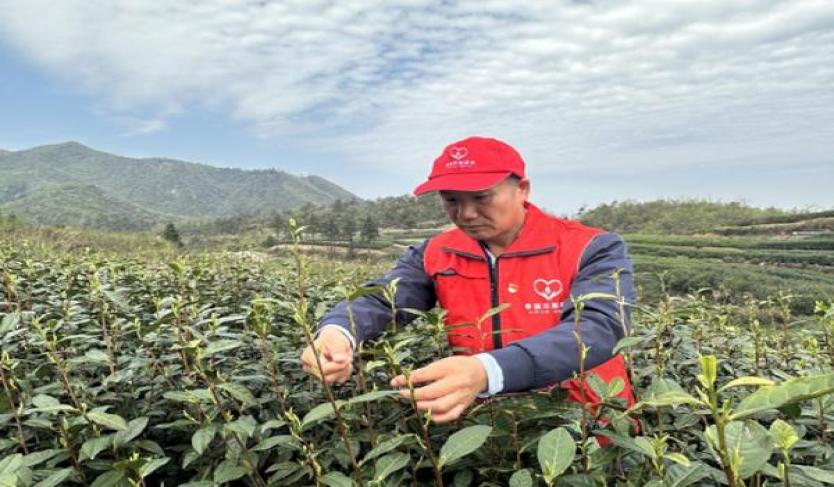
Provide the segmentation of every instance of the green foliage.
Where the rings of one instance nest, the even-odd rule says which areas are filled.
[[[700,200],[657,200],[648,202],[620,201],[600,205],[592,209],[580,210],[578,217],[583,223],[621,233],[687,234],[707,232],[722,226],[735,225],[790,215],[788,211],[771,208],[766,209],[751,207],[738,202],[723,203]]]
[[[163,232],[161,236],[167,241],[175,244],[178,246],[182,246],[183,244],[179,234],[174,223],[167,223]]]
[[[235,253],[197,253],[186,255],[107,254],[17,241],[0,243],[0,482],[9,485],[143,485],[356,485],[433,485],[665,485],[818,485],[834,477],[832,367],[834,363],[834,304],[821,299],[799,327],[787,308],[788,294],[740,305],[701,296],[675,297],[662,294],[657,302],[634,308],[633,334],[618,345],[631,364],[639,404],[631,410],[610,396],[593,411],[565,402],[559,389],[496,397],[476,404],[457,423],[433,425],[387,384],[393,375],[444,356],[445,337],[438,310],[423,313],[414,324],[363,345],[356,355],[356,373],[348,384],[327,388],[301,371],[297,356],[308,341],[309,328],[337,299],[380,291],[356,287],[378,271],[374,267],[307,258],[296,252],[290,260]],[[593,389],[617,389],[618,384],[587,379]],[[640,421],[640,432],[631,431],[632,419]],[[576,299],[592,307],[593,296]],[[600,449],[603,434],[612,444]]]

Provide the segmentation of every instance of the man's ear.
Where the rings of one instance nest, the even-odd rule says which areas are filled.
[[[524,201],[527,201],[529,197],[531,188],[530,180],[525,178],[518,182],[518,191],[522,192]]]

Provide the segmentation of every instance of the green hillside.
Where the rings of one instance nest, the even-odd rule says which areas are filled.
[[[578,218],[587,224],[621,233],[642,233],[687,234],[712,232],[716,228],[752,223],[772,218],[798,215],[797,213],[782,209],[753,207],[737,202],[715,202],[700,200],[656,200],[647,202],[619,201],[600,205],[591,209],[580,210]]]
[[[338,199],[355,200],[357,196],[317,176],[300,177],[276,170],[246,170],[222,168],[162,158],[132,159],[94,150],[74,142],[42,146],[26,150],[0,153],[0,205],[8,205],[17,200],[37,193],[44,188],[69,184],[75,186],[95,186],[107,197],[142,209],[150,215],[163,214],[183,219],[231,217],[242,214],[260,214],[268,212],[288,210],[307,203],[314,205],[329,205]],[[32,223],[44,223],[51,218],[36,207],[29,207],[27,211]],[[130,210],[125,216],[126,222],[119,222],[118,229],[146,224],[145,219],[130,220],[131,215],[142,212]],[[19,201],[15,206],[24,204]]]
[[[28,193],[0,207],[4,213],[14,214],[29,222],[36,222],[43,225],[57,225],[80,226],[121,230],[136,230],[148,228],[159,222],[176,218],[172,216],[150,211],[139,206],[113,197],[95,186],[87,185],[67,184],[63,185],[46,185]]]

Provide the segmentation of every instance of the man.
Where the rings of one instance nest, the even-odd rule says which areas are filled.
[[[438,360],[411,373],[418,409],[429,411],[434,422],[453,421],[479,396],[541,388],[562,382],[572,400],[593,403],[597,396],[571,377],[583,370],[598,374],[606,383],[619,376],[626,384],[621,396],[632,404],[631,388],[621,355],[612,356],[613,347],[630,326],[628,308],[634,301],[633,269],[623,241],[619,236],[546,214],[529,202],[530,185],[522,158],[514,148],[496,139],[473,137],[448,145],[435,161],[429,179],[414,190],[415,196],[438,190],[446,213],[456,227],[408,249],[391,271],[375,284],[399,278],[396,308],[431,309],[436,303],[446,310],[450,345],[468,353]],[[351,336],[346,302],[339,303],[321,322],[316,341],[322,360],[322,374],[327,382],[344,383],[351,375],[355,343],[377,337],[390,320],[390,305],[378,296],[367,296],[350,303],[358,337]],[[617,300],[600,298],[585,301],[578,311],[570,298],[597,292],[615,295],[617,286],[626,304],[623,318]],[[303,368],[310,373],[319,374],[311,347],[302,353]],[[588,349],[584,364],[580,364],[578,336]],[[509,305],[486,320],[478,320],[498,305]],[[406,387],[403,375],[391,379],[392,387]],[[413,316],[403,312],[396,320],[406,322]]]

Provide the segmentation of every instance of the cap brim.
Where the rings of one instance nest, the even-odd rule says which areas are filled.
[[[417,196],[433,191],[445,190],[466,191],[480,191],[492,187],[510,176],[513,172],[505,172],[482,173],[468,174],[451,174],[438,176],[421,184],[414,189],[413,194]]]

